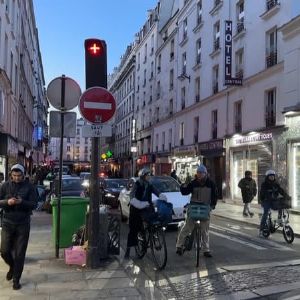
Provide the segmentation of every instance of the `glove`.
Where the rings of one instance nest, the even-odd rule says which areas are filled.
[[[135,198],[132,198],[130,201],[130,205],[131,205],[138,209],[143,209],[149,206],[150,204],[146,201],[141,201]]]
[[[159,199],[163,201],[166,201],[167,203],[168,200],[166,195],[162,193],[159,195]]]

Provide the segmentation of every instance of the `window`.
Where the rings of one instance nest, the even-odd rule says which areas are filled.
[[[80,129],[78,127],[77,131],[77,135],[80,135]]]
[[[156,150],[155,148],[156,152],[158,152],[159,142],[159,135],[157,132],[156,137]]]
[[[174,58],[174,39],[172,39],[170,45],[170,60],[173,60]]]
[[[138,53],[137,64],[137,70],[141,69],[140,68],[140,53]]]
[[[162,132],[162,151],[165,151],[165,132]]]
[[[234,104],[234,125],[235,131],[236,133],[240,133],[242,130],[242,101],[239,101]]]
[[[197,17],[196,26],[199,26],[201,24],[202,20],[202,0],[199,0],[197,3]]]
[[[67,160],[71,160],[71,158],[69,154],[67,154]]]
[[[161,70],[161,54],[159,54],[158,58],[157,69],[158,74]]]
[[[150,81],[151,80],[152,80],[154,75],[153,71],[154,73],[154,63],[152,60],[151,65]]]
[[[266,127],[275,126],[276,124],[276,89],[273,89],[266,92],[266,113],[265,115]]]
[[[147,59],[147,44],[145,44],[144,51],[144,59],[143,63],[146,63]]]
[[[186,17],[183,21],[183,35],[182,40],[185,41],[183,40],[187,39],[187,28],[188,30],[187,26],[188,26],[187,22],[187,18]]]
[[[156,122],[159,122],[159,107],[156,107]]]
[[[71,147],[69,146],[67,146],[67,152],[70,152],[71,151]]]
[[[151,39],[151,48],[150,55],[153,55],[154,51],[154,34],[152,34]]]
[[[213,51],[218,51],[216,50],[220,49],[220,21],[217,21],[214,25],[214,34]]]
[[[169,89],[172,90],[173,89],[174,81],[174,70],[172,69],[170,70],[169,79]]]
[[[173,113],[173,99],[170,99],[169,102],[169,115],[172,115]]]
[[[266,33],[266,64],[267,68],[277,64],[277,30],[276,28],[272,30]]]
[[[213,88],[213,94],[219,93],[218,92],[218,87],[219,71],[219,67],[218,65],[214,67],[213,70],[213,82],[212,80]]]
[[[144,75],[143,78],[144,76],[143,81],[143,87],[147,86],[146,85],[146,81],[147,73],[146,68],[144,71]]]
[[[198,116],[194,118],[194,140],[193,138],[194,142],[194,143],[198,143],[199,127],[199,118]]]
[[[186,53],[185,51],[182,55],[182,74],[186,74],[186,70],[187,60]]]
[[[88,138],[85,138],[85,144],[88,144]]]
[[[168,151],[171,151],[172,143],[172,128],[170,128],[169,131],[168,144],[169,144]]]
[[[200,100],[200,77],[197,77],[195,80],[195,102],[199,102]]]
[[[184,145],[184,122],[181,122],[180,125],[179,138],[179,142],[181,146]]]
[[[243,63],[244,57],[244,49],[241,49],[237,51],[235,56],[236,58],[236,72],[235,77],[238,78],[243,78],[243,69],[244,61]]]
[[[217,135],[218,121],[218,112],[219,111],[216,110],[212,111],[212,139],[217,139]]]
[[[185,103],[186,91],[184,86],[181,90],[181,109],[185,109]]]
[[[158,81],[157,84],[157,99],[161,98],[160,97],[160,92],[161,88],[160,81]]]
[[[196,65],[200,64],[201,62],[201,38],[197,40],[196,43]]]
[[[71,138],[68,137],[67,139],[67,143],[70,143],[71,142]]]
[[[279,5],[279,1],[277,0],[268,0],[266,1],[267,11],[270,10],[274,7],[278,5]]]
[[[237,33],[239,33],[243,31],[245,29],[244,24],[244,0],[240,0],[237,4],[237,30],[236,28]]]

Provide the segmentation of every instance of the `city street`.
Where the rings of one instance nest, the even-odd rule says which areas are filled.
[[[205,258],[201,256],[200,268],[196,268],[195,256],[193,251],[187,252],[181,257],[175,254],[175,244],[177,229],[173,227],[166,231],[168,250],[168,262],[164,271],[160,272],[154,271],[150,252],[143,261],[135,258],[133,253],[133,261],[159,288],[168,299],[202,299],[235,293],[241,293],[236,300],[244,297],[255,298],[255,292],[265,287],[296,283],[300,274],[300,257],[299,253],[300,244],[297,238],[291,246],[286,243],[280,231],[268,239],[262,239],[257,236],[257,230],[255,226],[213,216],[211,225],[210,242],[213,258]],[[127,225],[122,227],[122,243],[125,247],[126,241]]]

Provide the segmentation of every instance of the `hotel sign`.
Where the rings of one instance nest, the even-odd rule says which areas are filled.
[[[195,146],[182,146],[180,147],[174,148],[174,156],[179,156],[177,157],[184,156],[196,156],[196,150]]]
[[[223,149],[223,139],[221,139],[217,140],[208,142],[199,143],[198,148],[201,151],[213,150],[218,149]]]
[[[272,133],[260,133],[256,134],[247,136],[243,136],[234,140],[235,145],[239,145],[251,143],[265,141],[272,140]]]
[[[225,24],[225,48],[224,46],[225,52],[225,56],[224,54],[225,60],[225,66],[224,70],[225,72],[224,85],[242,85],[242,79],[236,78],[232,78],[232,21],[226,19]]]

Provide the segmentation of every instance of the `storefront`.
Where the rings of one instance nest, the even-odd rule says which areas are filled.
[[[199,165],[200,161],[199,157],[197,154],[197,148],[194,144],[189,146],[182,146],[174,148],[173,153],[173,155],[171,159],[172,163],[172,169],[176,169],[176,173],[182,183],[183,182],[189,181],[193,179],[196,173],[197,167]]]
[[[170,175],[170,174],[172,170],[172,165],[170,157],[168,154],[160,155],[157,154],[156,156],[155,167],[155,175]]]
[[[216,184],[217,189],[218,193],[218,198],[221,199],[225,196],[225,177],[226,179],[225,172],[225,150],[224,146],[223,139],[211,141],[200,143],[198,145],[198,152],[201,156],[201,160],[207,168],[209,175]]]
[[[143,168],[149,168],[153,175],[155,171],[155,161],[156,157],[155,154],[146,154],[138,157],[137,162],[137,170],[135,171],[138,171]]]
[[[17,162],[18,162],[18,143],[9,136],[5,134],[0,133],[0,172],[3,172],[5,176],[5,179],[7,179],[9,170],[9,166],[10,167]]]
[[[265,177],[265,172],[273,166],[273,135],[270,131],[265,133],[252,133],[248,135],[241,136],[241,135],[232,137],[229,141],[229,151],[230,173],[230,195],[232,199],[241,199],[241,192],[238,186],[239,181],[243,178],[246,170],[250,170],[252,173],[252,177],[256,182],[259,188]],[[257,195],[253,202],[257,204]]]

